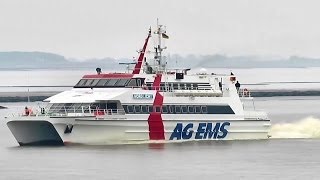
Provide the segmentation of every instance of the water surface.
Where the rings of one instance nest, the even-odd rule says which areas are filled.
[[[318,179],[318,175],[320,156],[320,115],[318,108],[320,104],[319,97],[274,97],[272,98],[258,98],[255,102],[256,108],[267,110],[272,121],[275,135],[272,139],[266,140],[242,141],[216,141],[158,144],[143,144],[121,145],[95,146],[36,147],[19,147],[10,133],[4,122],[3,117],[7,114],[23,111],[24,103],[1,103],[10,109],[0,110],[1,119],[0,130],[0,172],[3,179],[71,179],[194,179]],[[28,105],[39,106],[38,101]]]

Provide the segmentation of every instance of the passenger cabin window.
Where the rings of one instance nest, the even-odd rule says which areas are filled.
[[[148,106],[142,105],[141,108],[142,113],[147,113],[148,112],[147,109]]]
[[[123,107],[126,113],[131,114],[148,114],[152,112],[156,112],[160,113],[161,112],[164,114],[235,114],[231,107],[228,105],[213,105],[203,106],[195,105],[197,106],[190,105],[186,106],[186,105],[179,106],[181,105],[165,105],[161,106],[143,105],[123,105]],[[59,113],[63,112],[78,111],[82,109],[84,109],[84,111],[88,111],[88,105],[84,104],[81,104],[82,107],[79,110],[79,104],[55,104],[50,107],[51,112],[59,112]],[[111,105],[101,104],[102,103],[98,104],[91,104],[90,108],[92,109],[90,110],[96,110],[95,106],[100,107],[97,109],[106,109],[104,108],[110,109],[114,109],[112,107],[116,108],[116,102],[111,108]],[[71,106],[73,108],[67,108]]]
[[[195,113],[194,112],[194,106],[188,106],[188,112],[191,114]]]
[[[141,80],[139,79],[137,79],[137,84],[139,88],[142,84],[141,85]]]
[[[157,106],[155,108],[155,112],[161,112],[161,107]]]
[[[153,112],[153,106],[148,106],[148,109],[149,113]]]
[[[133,78],[133,80],[132,78],[128,84],[127,82],[127,87],[141,87],[142,85],[143,83],[144,85],[144,80],[146,79],[143,78]]]
[[[187,109],[187,107],[185,106],[181,106],[182,112],[183,114],[184,112],[184,114],[188,112]]]
[[[201,113],[201,110],[200,106],[195,106],[195,113]]]
[[[175,113],[175,106],[173,105],[168,106],[169,108],[169,112],[173,114]]]
[[[205,106],[201,106],[202,113],[207,113],[207,107]]]
[[[139,105],[136,105],[135,104],[134,109],[136,113],[140,113],[141,110]]]
[[[133,106],[131,105],[129,105],[127,106],[128,110],[129,113],[133,113],[134,111]]]
[[[181,107],[179,106],[175,106],[175,112],[177,113],[181,113]]]
[[[168,109],[167,106],[162,106],[162,112],[166,114],[168,113]]]

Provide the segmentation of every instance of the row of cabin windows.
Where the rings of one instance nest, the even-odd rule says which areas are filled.
[[[161,83],[160,85],[160,89],[161,91],[165,91],[170,89],[177,90],[194,90],[198,89],[199,85],[200,84],[194,83],[172,83],[168,82],[170,83]],[[201,83],[202,89],[211,89],[211,85],[208,83],[203,83],[202,85]],[[148,83],[146,84],[149,90],[153,89],[152,88],[152,83]]]
[[[144,79],[142,78],[134,78],[132,79],[82,79],[74,86],[77,87],[127,87],[141,87],[144,83]],[[160,91],[166,91],[170,89],[179,90],[195,90],[198,88],[199,84],[193,83],[174,83],[171,82],[167,83],[161,83],[160,86]],[[205,84],[201,84],[202,89],[211,89],[211,87],[209,83],[203,83]],[[154,83],[148,82],[146,85],[147,89],[152,90],[152,84]]]
[[[139,114],[137,113],[146,114],[153,112],[160,112],[164,114],[234,114],[234,112],[231,108],[231,107],[226,105],[218,106],[194,106],[166,105],[162,106],[142,105],[123,105],[124,111],[128,114]]]

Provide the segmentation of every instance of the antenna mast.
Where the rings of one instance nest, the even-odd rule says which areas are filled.
[[[155,59],[156,63],[155,65],[157,68],[156,72],[159,73],[163,73],[165,71],[166,63],[163,58],[162,56],[162,52],[165,48],[166,47],[162,47],[162,43],[161,42],[162,38],[168,38],[168,37],[165,33],[167,32],[163,29],[163,25],[161,25],[160,26],[159,21],[157,18],[157,28],[155,32],[153,33],[158,35],[158,43],[155,48]]]

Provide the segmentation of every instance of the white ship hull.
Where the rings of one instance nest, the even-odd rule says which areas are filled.
[[[189,141],[218,140],[239,140],[268,139],[269,135],[270,124],[269,120],[218,120],[163,120],[164,135],[164,139],[156,140],[150,139],[151,133],[157,134],[163,132],[150,132],[148,121],[144,120],[97,120],[94,118],[49,118],[39,117],[38,119],[26,120],[13,120],[8,122],[8,126],[16,139],[21,146],[26,145],[56,145],[75,144],[98,145],[132,143],[175,142]],[[223,123],[228,125],[222,128]]]

